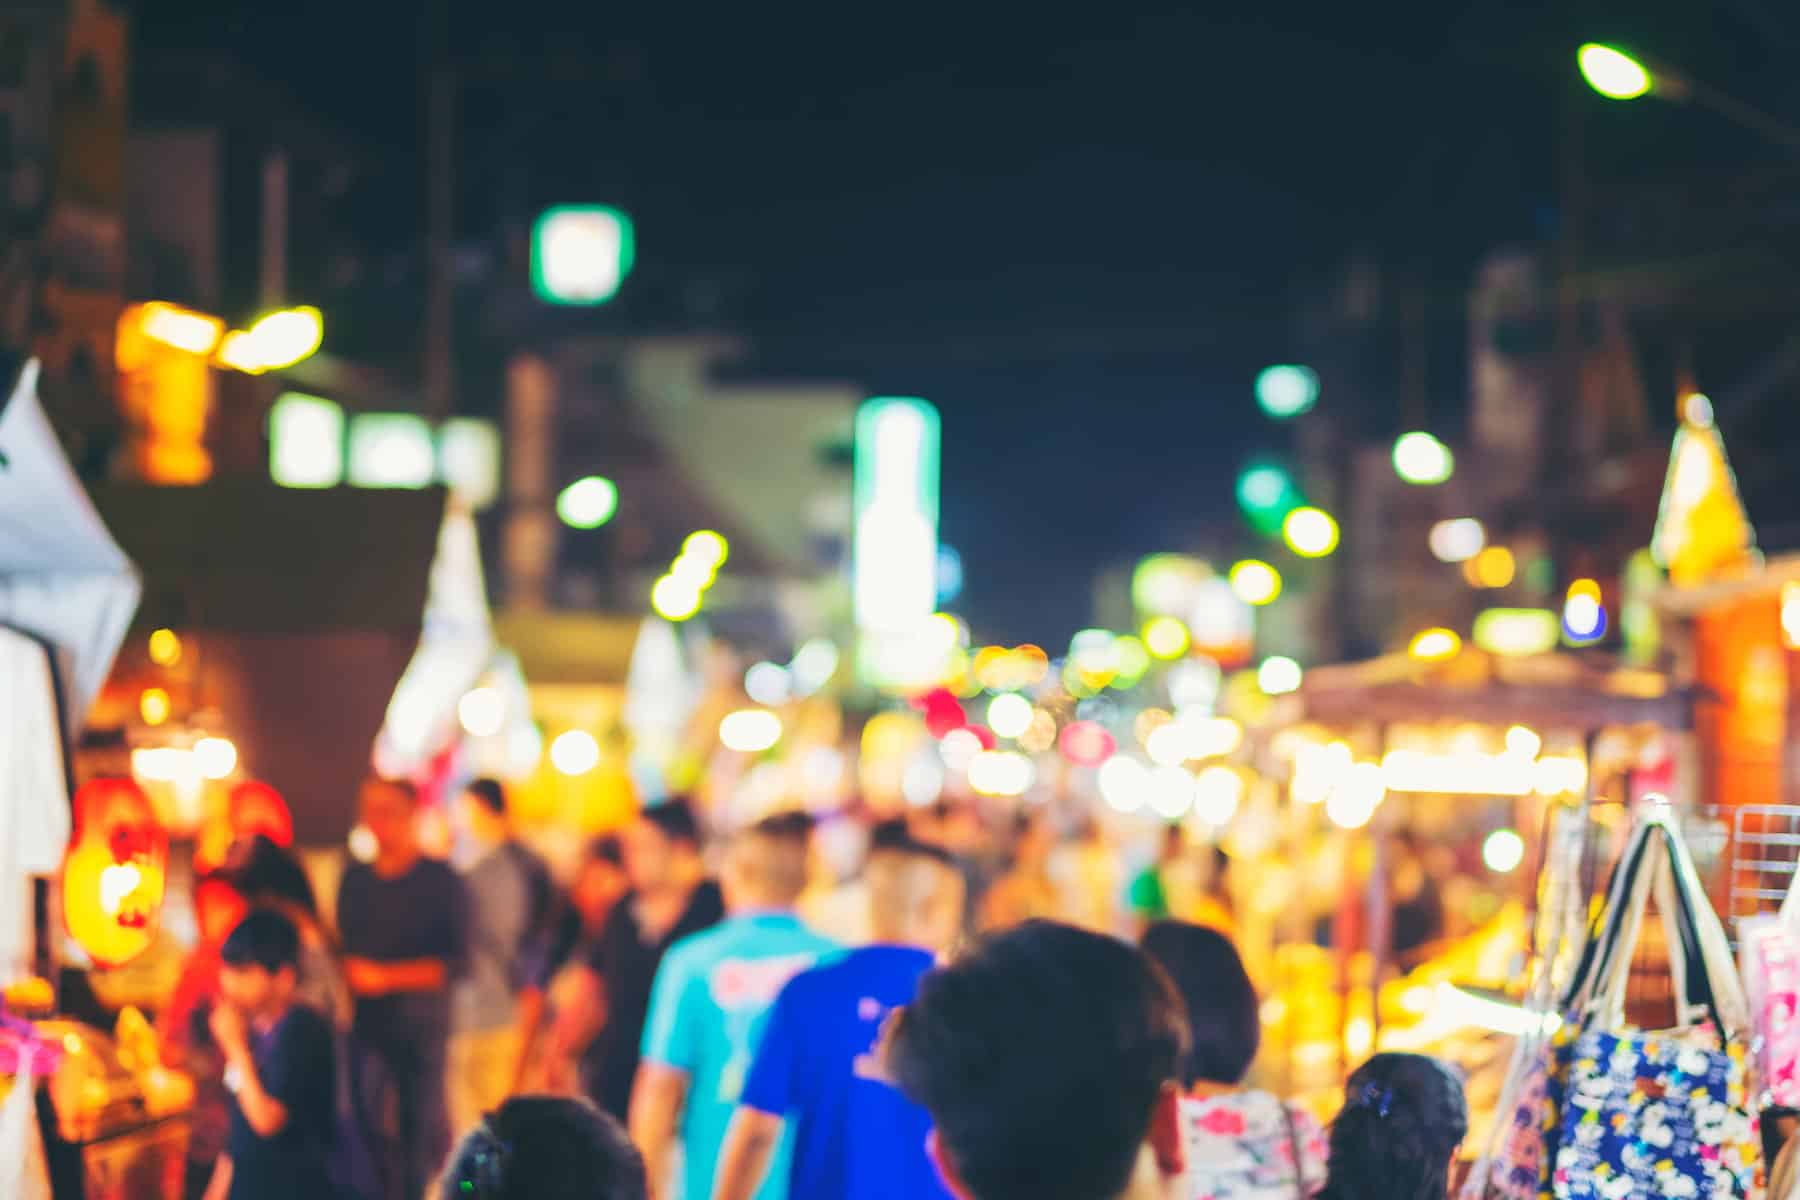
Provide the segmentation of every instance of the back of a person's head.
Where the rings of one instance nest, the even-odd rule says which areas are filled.
[[[604,863],[619,869],[623,868],[623,852],[620,838],[615,832],[596,836],[589,840],[584,849],[584,861],[591,863]]]
[[[273,910],[263,909],[251,912],[242,919],[225,940],[220,950],[220,961],[227,967],[242,968],[259,967],[272,974],[284,967],[298,967],[299,937],[297,929],[288,918]]]
[[[699,823],[692,806],[683,798],[672,798],[660,803],[645,807],[641,813],[641,819],[654,826],[671,842],[684,843],[697,849],[701,840]]]
[[[316,915],[317,911],[313,889],[303,866],[293,854],[261,833],[234,847],[221,876],[252,904],[279,903],[292,905],[309,915]]]
[[[618,1123],[586,1100],[546,1096],[526,1096],[510,1099],[467,1135],[451,1154],[441,1185],[442,1200],[643,1200],[647,1193],[642,1159]]]
[[[1323,1196],[1329,1200],[1439,1200],[1447,1194],[1449,1165],[1468,1130],[1468,1112],[1462,1084],[1450,1068],[1435,1059],[1415,1054],[1385,1053],[1374,1056],[1352,1074],[1346,1085],[1345,1104],[1331,1128],[1328,1184]]]
[[[1240,956],[1230,939],[1216,930],[1175,921],[1161,921],[1152,925],[1143,936],[1142,947],[1164,969],[1183,999],[1192,1040],[1183,1064],[1183,1083],[1189,1087],[1200,1081],[1229,1085],[1240,1084],[1254,1062],[1260,1044],[1261,1028],[1258,996]]]
[[[982,941],[965,957],[924,977],[915,1001],[902,1010],[888,1047],[889,1068],[903,1090],[931,1113],[942,1153],[973,1200],[1112,1200],[1128,1186],[1161,1099],[1178,1074],[1187,1036],[1177,996],[1146,954],[1122,941],[1067,926],[1033,921]]]
[[[493,816],[504,817],[507,812],[507,802],[505,788],[498,780],[487,777],[481,777],[470,781],[463,790]]]
[[[964,884],[952,855],[941,847],[904,836],[886,838],[872,847],[863,873],[868,892],[872,930],[879,940],[918,943],[947,940],[961,926]]]
[[[734,837],[727,861],[726,878],[752,902],[759,905],[786,907],[796,903],[808,883],[809,848],[812,820],[802,812],[769,816]]]

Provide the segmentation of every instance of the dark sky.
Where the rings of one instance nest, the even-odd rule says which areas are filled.
[[[453,39],[460,59],[480,65],[464,97],[464,178],[520,170],[532,200],[591,198],[623,202],[637,216],[641,266],[718,278],[769,372],[853,378],[874,391],[927,395],[945,414],[944,538],[964,551],[970,587],[962,606],[985,636],[1056,642],[1085,619],[1096,568],[1174,544],[1197,526],[1229,516],[1232,473],[1249,451],[1280,440],[1257,416],[1249,389],[1257,366],[1290,357],[1297,306],[1358,246],[1400,256],[1432,283],[1434,328],[1454,342],[1470,270],[1484,248],[1548,233],[1556,222],[1555,129],[1578,40],[1632,40],[1800,122],[1800,19],[1780,0],[1356,4],[1301,0],[1282,5],[1018,5],[454,4]],[[416,0],[328,0],[282,5],[191,0],[139,10],[144,46],[221,46],[399,162],[418,151],[419,38]],[[1636,171],[1652,160],[1682,170],[1767,160],[1770,150],[1710,115],[1659,103],[1595,112],[1587,129],[1593,157],[1606,170]],[[1432,415],[1454,427],[1466,384],[1454,357],[1430,378]]]

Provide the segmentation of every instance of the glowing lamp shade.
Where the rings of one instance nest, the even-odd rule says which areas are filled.
[[[1413,638],[1409,646],[1409,656],[1419,662],[1441,662],[1454,658],[1460,653],[1462,646],[1461,638],[1454,631],[1444,628],[1433,628],[1422,631]]]
[[[605,303],[616,295],[635,263],[635,240],[633,224],[627,215],[613,207],[597,205],[562,205],[545,210],[534,224],[531,248],[531,277],[535,294],[547,304],[589,306]]]
[[[1556,612],[1542,609],[1496,608],[1483,611],[1476,617],[1473,628],[1473,638],[1477,646],[1492,654],[1517,657],[1548,653],[1556,647],[1559,638],[1561,622]]]
[[[1034,713],[1031,703],[1024,697],[1015,693],[1005,693],[994,698],[988,706],[987,715],[988,726],[1001,738],[1014,739],[1020,736],[1030,727]]]
[[[1295,554],[1305,558],[1319,558],[1331,554],[1337,547],[1339,540],[1339,529],[1336,521],[1326,512],[1315,507],[1301,507],[1290,512],[1283,521],[1282,530],[1286,543]]]
[[[599,745],[592,735],[583,730],[569,730],[560,734],[552,741],[549,752],[553,767],[561,774],[572,777],[583,775],[597,768],[601,757]]]
[[[349,424],[349,482],[355,486],[369,488],[418,489],[431,486],[437,471],[436,450],[430,425],[423,417],[403,413],[367,413],[353,416]]]
[[[1282,656],[1273,656],[1263,661],[1257,672],[1257,682],[1262,691],[1271,696],[1292,693],[1299,689],[1303,680],[1303,669],[1294,659]]]
[[[1150,653],[1158,659],[1171,660],[1180,658],[1187,652],[1191,639],[1186,626],[1177,618],[1162,615],[1146,623],[1142,632],[1142,641]]]
[[[618,493],[616,485],[609,479],[598,476],[588,476],[570,483],[559,495],[555,504],[558,517],[565,524],[578,529],[592,529],[606,524],[615,515],[618,505]]]
[[[1589,43],[1581,46],[1577,53],[1578,66],[1584,79],[1595,92],[1609,99],[1624,101],[1640,98],[1652,90],[1653,78],[1648,69],[1638,60],[1618,49],[1603,44]]]
[[[1275,568],[1263,561],[1251,559],[1237,562],[1229,572],[1229,582],[1236,595],[1247,604],[1258,606],[1267,605],[1279,597],[1283,584],[1282,578]]]
[[[936,408],[920,398],[884,397],[867,400],[858,410],[855,423],[853,504],[852,597],[856,625],[865,632],[904,634],[917,628],[935,611],[937,591],[940,420]]]
[[[781,720],[775,713],[762,709],[743,709],[727,714],[721,721],[719,728],[720,741],[726,748],[743,753],[758,753],[771,749],[780,739],[783,733]]]
[[[1474,518],[1457,518],[1437,522],[1430,530],[1428,541],[1433,556],[1445,563],[1461,563],[1472,559],[1484,549],[1486,542],[1486,532],[1481,522]]]
[[[65,926],[70,934],[99,965],[116,966],[129,961],[148,948],[155,939],[164,896],[168,851],[167,833],[156,820],[148,797],[132,780],[102,777],[81,786],[74,799],[74,833],[62,867],[61,888]]]
[[[1311,368],[1302,365],[1280,364],[1263,369],[1258,375],[1255,386],[1256,397],[1261,410],[1270,417],[1279,420],[1289,419],[1311,410],[1318,399],[1320,388],[1318,376]]]
[[[1422,486],[1436,485],[1447,481],[1454,473],[1454,457],[1450,449],[1432,434],[1421,431],[1413,431],[1401,435],[1395,442],[1392,453],[1392,460],[1397,475],[1406,483]]]
[[[453,493],[473,510],[483,510],[490,506],[499,494],[501,479],[501,441],[499,431],[494,422],[476,418],[457,417],[446,420],[438,430],[437,443],[439,478]]]
[[[331,488],[344,481],[346,417],[340,405],[323,398],[289,392],[279,397],[271,408],[268,419],[269,465],[271,479],[279,486],[291,488]]]
[[[1490,870],[1500,874],[1507,874],[1517,869],[1523,861],[1526,848],[1523,838],[1516,831],[1509,829],[1499,829],[1488,835],[1483,844],[1482,853],[1484,863]]]

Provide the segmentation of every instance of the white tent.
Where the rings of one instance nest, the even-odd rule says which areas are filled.
[[[141,585],[135,570],[103,525],[70,467],[40,405],[37,393],[38,363],[32,359],[19,371],[0,411],[0,760],[8,764],[0,779],[0,985],[29,969],[29,876],[55,873],[70,835],[70,806],[63,753],[65,737],[72,742],[106,677],[138,603]],[[54,681],[61,682],[60,712]]]
[[[66,690],[63,720],[72,739],[105,681],[138,604],[142,587],[135,569],[104,526],[75,475],[41,407],[37,391],[39,368],[36,359],[26,362],[0,416],[0,623],[43,641],[55,656]]]

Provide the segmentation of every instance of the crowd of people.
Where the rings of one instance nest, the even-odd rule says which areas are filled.
[[[1000,863],[974,856],[965,815],[937,808],[857,829],[859,844],[820,879],[822,835],[803,814],[774,815],[710,846],[694,811],[679,799],[648,807],[621,833],[591,842],[564,884],[513,835],[501,786],[478,780],[457,801],[458,866],[423,852],[417,796],[407,783],[370,780],[361,801],[376,853],[344,871],[328,923],[300,864],[264,837],[249,840],[195,890],[202,939],[163,1018],[165,1054],[198,1081],[188,1195],[213,1200],[349,1196],[372,1200],[919,1200],[1107,1200],[1142,1197],[1215,1200],[1438,1200],[1468,1125],[1460,1080],[1435,1060],[1380,1054],[1352,1074],[1329,1134],[1304,1110],[1249,1084],[1260,1041],[1259,997],[1232,938],[1226,857],[1208,854],[1197,873],[1173,837],[1141,875],[1126,881],[1086,832],[1061,847],[1039,817],[1020,817]],[[1133,929],[1114,929],[1104,888],[1129,897]]]

